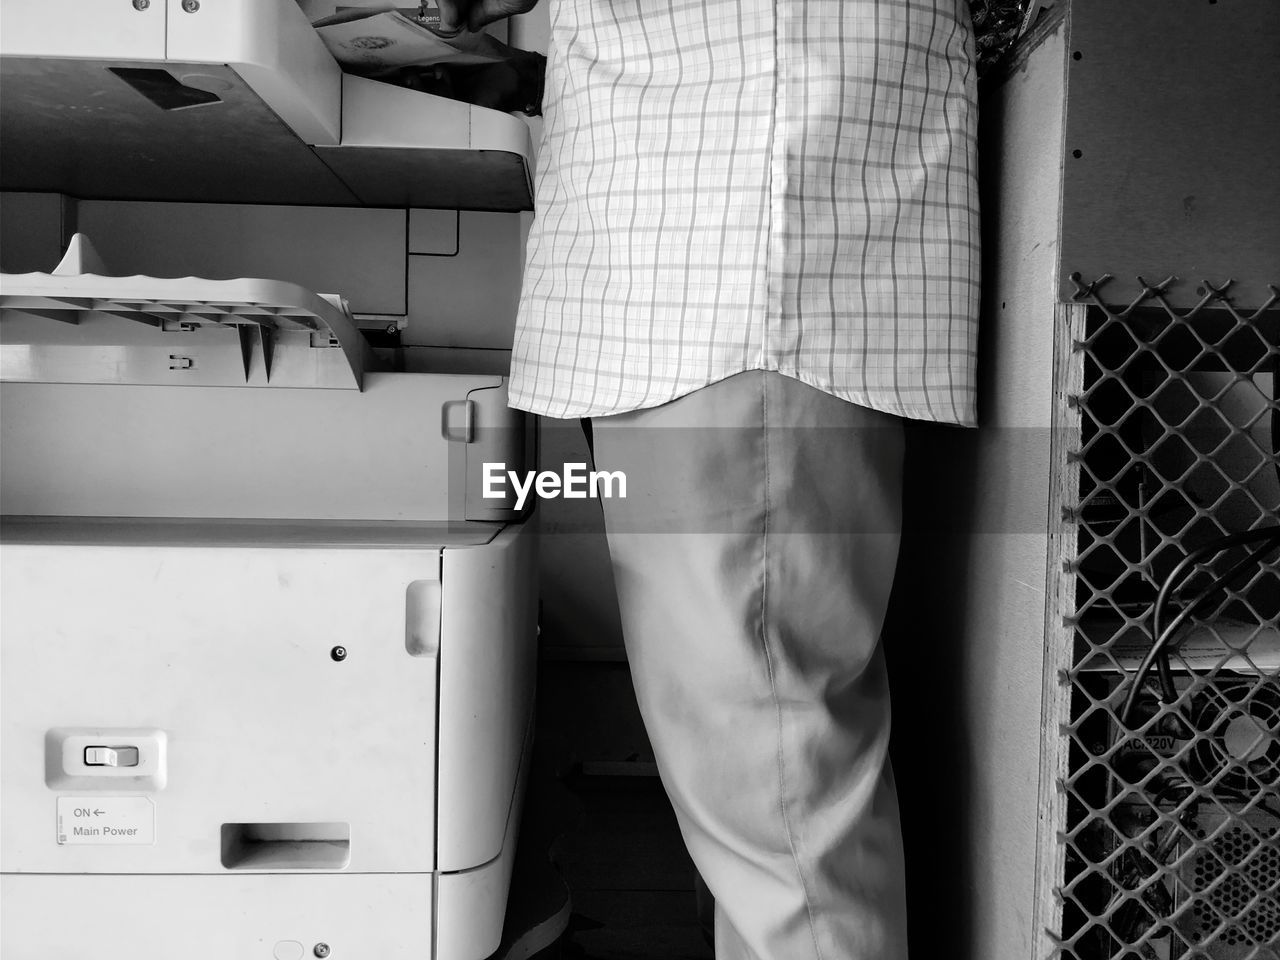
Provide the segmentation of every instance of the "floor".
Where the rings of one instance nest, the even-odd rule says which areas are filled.
[[[545,834],[552,863],[569,889],[571,915],[568,932],[556,947],[536,955],[545,960],[712,960],[713,952],[700,925],[695,892],[695,871],[682,842],[672,809],[656,775],[624,665],[543,663],[539,679],[539,723],[534,776],[530,784],[525,819],[536,818]]]
[[[568,960],[711,960],[713,953],[700,927],[694,889],[694,870],[680,838],[670,806],[656,777],[578,775],[565,784],[582,807],[581,819],[553,846],[553,858],[569,887],[572,906],[570,929],[560,955]]]

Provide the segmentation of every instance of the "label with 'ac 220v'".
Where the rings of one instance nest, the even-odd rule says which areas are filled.
[[[151,798],[143,796],[113,797],[91,796],[57,797],[57,844],[153,844],[155,840],[155,809]]]

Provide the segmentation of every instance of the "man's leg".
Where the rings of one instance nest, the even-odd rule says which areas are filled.
[[[897,419],[840,400],[781,375],[756,371],[736,376],[654,409],[594,419],[596,468],[627,473],[627,498],[602,500],[627,649],[638,698],[662,776],[691,855],[717,900],[717,956],[722,960],[901,960],[906,956],[902,853],[896,801],[888,763],[889,699],[879,638],[898,550],[903,431]]]

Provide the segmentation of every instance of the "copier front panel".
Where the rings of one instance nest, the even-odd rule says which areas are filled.
[[[434,865],[437,648],[433,644],[441,549],[283,543],[257,525],[185,524],[147,537],[138,524],[71,521],[7,525],[3,551],[3,772],[0,781],[7,945],[55,945],[62,934],[41,929],[57,915],[79,929],[64,934],[80,945],[94,925],[132,925],[137,949],[168,942],[161,930],[228,936],[227,956],[257,956],[249,942],[346,940],[369,950],[372,921],[417,924],[414,957],[430,948]],[[232,910],[238,921],[220,933],[217,916]],[[397,913],[388,903],[420,899],[414,908]]]
[[[432,648],[409,650],[415,592],[438,581],[441,551],[313,546],[46,544],[7,540],[2,553],[5,600],[3,607],[3,857],[6,873],[224,873],[228,870],[430,872],[434,866],[436,659]],[[91,812],[124,797],[146,798],[138,812],[67,817],[68,805]],[[115,750],[118,764],[94,763],[96,748]],[[103,834],[116,818],[137,834]],[[253,826],[292,823],[297,840],[286,830]]]

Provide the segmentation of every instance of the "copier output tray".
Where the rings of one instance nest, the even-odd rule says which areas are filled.
[[[527,123],[519,117],[343,73],[294,0],[152,0],[148,3],[73,0],[53,6],[41,0],[5,0],[0,46],[0,137],[6,145],[0,190],[54,192],[82,198],[408,207],[510,211],[532,209],[532,141]]]

